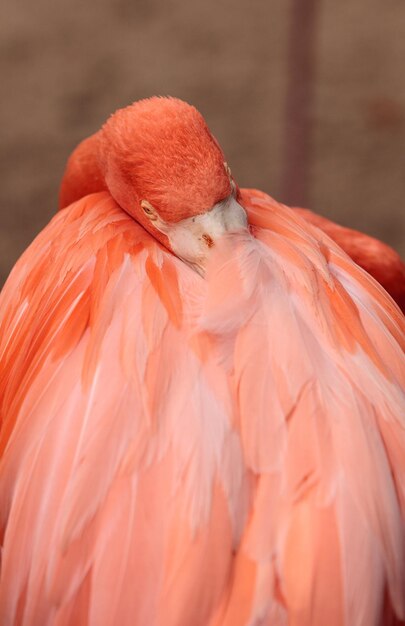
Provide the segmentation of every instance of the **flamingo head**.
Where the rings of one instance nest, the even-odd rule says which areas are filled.
[[[113,114],[100,131],[99,158],[107,186],[117,202],[158,240],[202,274],[210,250],[220,235],[247,227],[246,213],[237,201],[239,192],[219,145],[210,132],[201,114],[193,107],[178,99],[156,97],[137,102]]]

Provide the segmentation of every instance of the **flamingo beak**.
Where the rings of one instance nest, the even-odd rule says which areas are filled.
[[[218,203],[210,210],[204,213],[187,218],[174,223],[164,222],[150,204],[145,204],[144,209],[156,228],[167,236],[171,251],[203,276],[205,272],[205,266],[210,253],[217,240],[225,235],[248,230],[248,224],[246,212],[232,195]]]

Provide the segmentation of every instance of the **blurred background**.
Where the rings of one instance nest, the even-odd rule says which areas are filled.
[[[57,209],[58,185],[69,153],[80,140],[97,129],[111,112],[135,100],[157,94],[178,96],[197,106],[222,145],[239,185],[261,188],[283,202],[307,206],[339,222],[382,238],[405,256],[405,0],[99,0],[95,2],[43,0],[10,0],[2,5],[0,20],[1,48],[1,90],[0,283],[22,251]]]

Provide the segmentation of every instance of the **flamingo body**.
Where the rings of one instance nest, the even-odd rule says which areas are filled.
[[[108,190],[87,195],[60,211],[19,260],[3,290],[0,302],[0,388],[2,427],[0,435],[0,518],[3,548],[0,587],[0,623],[9,626],[190,626],[285,626],[363,626],[398,623],[405,615],[405,414],[404,317],[385,291],[328,237],[297,214],[260,192],[241,190],[238,200],[247,212],[250,229],[226,234],[213,244],[203,278],[158,241],[121,208]]]

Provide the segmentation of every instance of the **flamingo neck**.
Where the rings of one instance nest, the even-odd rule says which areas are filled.
[[[68,161],[61,183],[59,201],[59,208],[61,209],[91,193],[107,190],[107,186],[98,159],[98,151],[99,133],[95,133],[88,138],[84,140],[75,148]]]

